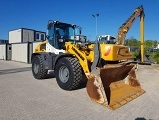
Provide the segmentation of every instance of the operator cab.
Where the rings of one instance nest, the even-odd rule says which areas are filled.
[[[111,44],[115,44],[116,40],[116,38],[110,35],[101,35],[99,36],[98,37],[98,41],[101,43]]]
[[[76,25],[72,24],[64,23],[57,21],[49,21],[47,29],[47,37],[49,44],[53,46],[54,48],[59,49],[64,49],[65,42],[74,42],[76,40],[75,37],[75,32],[77,28]]]

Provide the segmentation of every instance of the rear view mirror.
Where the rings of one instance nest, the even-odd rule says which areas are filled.
[[[79,31],[80,35],[82,34],[81,28]]]

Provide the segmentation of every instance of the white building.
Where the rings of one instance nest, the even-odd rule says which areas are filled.
[[[159,49],[159,44],[158,42],[157,49]]]
[[[20,28],[18,29],[17,29],[9,31],[9,43],[20,43],[31,42],[45,40],[46,34],[45,32],[33,30],[34,29]]]

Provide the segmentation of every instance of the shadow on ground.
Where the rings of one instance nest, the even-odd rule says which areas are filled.
[[[18,68],[10,69],[0,70],[0,75],[11,74],[18,73],[22,72],[31,71],[31,67],[26,67],[22,68]],[[80,85],[76,90],[85,88],[86,87],[86,83],[87,79],[84,74],[83,77],[82,81]],[[41,80],[45,80],[55,78],[55,76],[54,71],[49,71],[48,74],[45,79],[41,79]]]
[[[139,117],[134,120],[154,120],[152,119],[146,119],[143,117],[139,118]]]
[[[76,90],[82,89],[86,87],[87,79],[85,75],[83,75],[83,77],[82,81],[80,85]],[[55,75],[54,71],[49,71],[48,74],[45,79],[42,80],[45,80],[55,78],[56,78]]]
[[[23,68],[18,68],[10,69],[0,70],[0,75],[9,74],[22,72],[31,71],[31,67],[25,67]]]

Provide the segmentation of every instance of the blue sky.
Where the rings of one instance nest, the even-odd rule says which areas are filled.
[[[110,34],[116,36],[118,29],[122,24],[133,12],[136,7],[143,5],[145,12],[145,39],[158,40],[159,42],[159,0],[0,0],[0,39],[8,39],[8,32],[11,30],[24,27],[41,31],[46,31],[46,27],[48,20],[58,20],[63,22],[72,23],[81,26],[83,35],[86,35],[88,39],[94,40],[96,35],[96,25],[95,18],[92,17],[92,13],[93,14],[99,13],[97,28],[97,35],[106,34]],[[127,34],[126,38],[135,37],[133,38],[139,39],[139,17],[133,25],[130,30]]]

